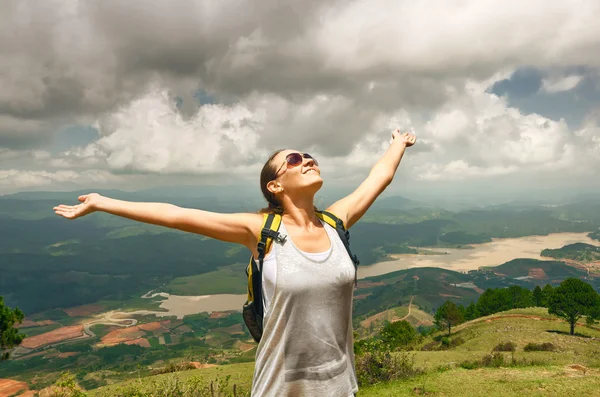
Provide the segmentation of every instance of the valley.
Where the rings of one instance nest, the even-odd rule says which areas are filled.
[[[243,323],[240,311],[246,297],[245,264],[249,255],[237,246],[149,226],[137,227],[127,222],[112,222],[100,217],[80,227],[77,223],[61,225],[49,219],[25,219],[17,217],[7,218],[13,231],[0,245],[0,268],[7,277],[0,282],[0,292],[11,305],[23,303],[27,317],[20,330],[28,336],[13,353],[13,358],[0,368],[0,378],[24,382],[37,390],[52,383],[65,370],[75,370],[78,382],[88,390],[127,379],[134,370],[145,377],[174,361],[225,366],[253,361],[256,347]],[[488,288],[555,286],[568,277],[582,278],[600,291],[595,250],[600,244],[596,234],[600,221],[569,220],[569,210],[509,209],[504,208],[453,213],[436,209],[396,210],[386,208],[373,211],[351,231],[353,250],[361,260],[354,300],[353,322],[357,338],[372,335],[385,323],[405,320],[422,331],[433,328],[433,311],[448,299],[465,306],[474,301]],[[24,233],[34,225],[45,231],[29,236]],[[409,211],[422,217],[415,223],[401,223],[410,218]],[[589,211],[594,214],[597,206],[591,205]],[[575,252],[572,244],[582,244]]]

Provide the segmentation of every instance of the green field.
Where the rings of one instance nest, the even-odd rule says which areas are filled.
[[[465,342],[457,347],[441,351],[420,351],[420,347],[437,340],[436,334],[426,338],[418,348],[408,354],[414,354],[415,366],[424,370],[424,374],[409,379],[386,382],[360,387],[360,396],[413,396],[417,395],[506,397],[511,396],[589,396],[598,395],[600,380],[600,329],[587,327],[581,323],[576,327],[576,333],[582,336],[569,336],[567,323],[547,314],[547,310],[542,308],[513,310],[478,319],[458,326],[450,338],[463,338]],[[118,396],[118,388],[127,385],[140,389],[155,388],[159,385],[173,382],[176,376],[182,381],[197,377],[208,383],[217,377],[222,379],[230,374],[229,386],[235,384],[245,390],[250,389],[254,363],[244,363],[156,376],[105,387],[92,392],[91,396]],[[515,353],[503,353],[505,360],[534,361],[535,365],[504,366],[497,368],[463,369],[460,364],[466,360],[476,360],[489,353],[499,343],[511,341],[517,345]],[[540,343],[549,342],[556,346],[556,352],[524,352],[523,347],[530,342]],[[156,396],[167,396],[157,392]]]
[[[220,266],[217,270],[207,273],[184,277],[179,277],[174,279],[165,286],[160,289],[162,290],[174,295],[198,295],[221,294],[227,293],[230,294],[242,294],[247,292],[247,278],[245,271],[247,264],[236,264],[228,266]]]

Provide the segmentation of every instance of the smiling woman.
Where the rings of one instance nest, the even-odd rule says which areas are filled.
[[[279,150],[271,155],[261,171],[260,182],[262,192],[269,205],[258,213],[223,214],[179,207],[164,203],[144,203],[115,200],[93,193],[80,196],[78,206],[60,205],[54,208],[57,214],[69,219],[74,219],[96,211],[100,211],[139,221],[196,233],[220,240],[242,244],[249,249],[257,265],[261,264],[258,277],[262,280],[259,303],[264,314],[262,334],[257,350],[252,396],[280,396],[284,395],[311,396],[320,395],[346,397],[354,395],[358,389],[354,365],[352,322],[352,303],[356,271],[353,261],[335,228],[322,220],[314,205],[314,197],[323,184],[319,164],[313,156],[293,150]],[[412,146],[416,140],[414,135],[395,130],[392,134],[393,140],[386,153],[373,167],[369,175],[354,192],[331,205],[326,211],[338,218],[346,230],[356,223],[391,182],[407,147]],[[264,220],[272,213],[280,214],[279,237],[259,251]]]

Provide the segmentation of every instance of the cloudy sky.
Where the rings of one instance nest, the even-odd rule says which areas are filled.
[[[166,185],[235,184],[257,190],[259,169],[271,151],[286,146],[318,155],[327,186],[351,186],[364,176],[388,145],[392,128],[414,131],[420,142],[408,151],[390,191],[408,194],[505,194],[556,191],[584,192],[600,188],[600,63],[600,3],[596,0],[531,0],[525,1],[459,0],[256,1],[238,0],[132,1],[8,0],[0,2],[0,195],[19,191],[115,188],[127,190]]]

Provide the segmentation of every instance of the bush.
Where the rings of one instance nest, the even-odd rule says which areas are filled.
[[[194,369],[197,368],[189,362],[185,362],[175,363],[171,362],[164,367],[158,368],[151,371],[151,375],[157,375],[161,374],[177,372],[182,371]]]
[[[511,356],[507,361],[505,357],[501,352],[492,352],[494,353],[483,356],[480,360],[470,361],[464,361],[460,363],[460,367],[467,369],[474,369],[484,367],[498,368],[501,367],[521,367],[530,366],[545,365],[546,363],[540,360],[532,360],[522,359],[520,360],[515,358],[514,353]]]
[[[223,378],[217,378],[209,382],[199,377],[192,377],[182,381],[177,374],[169,377],[145,382],[141,379],[122,387],[105,392],[100,391],[96,396],[101,397],[202,397],[206,396],[217,397],[242,397],[249,396],[249,392],[244,390],[235,384],[230,385],[230,375]]]
[[[556,349],[555,345],[551,343],[547,342],[545,343],[540,344],[534,343],[529,343],[524,347],[524,351],[528,352],[535,351],[555,351]]]
[[[505,362],[504,357],[501,353],[497,352],[488,355],[485,355],[481,360],[481,366],[486,367],[498,368],[504,366]]]
[[[406,379],[421,374],[423,370],[415,368],[415,355],[404,351],[397,353],[391,354],[387,346],[378,340],[372,340],[362,344],[360,352],[355,358],[356,372],[359,386],[377,383],[381,381],[387,381],[395,379]]]
[[[48,389],[42,390],[39,394],[40,397],[87,397],[87,394],[83,392],[77,384],[74,376],[69,372],[67,372],[62,374],[55,384],[55,385]]]
[[[495,352],[515,352],[516,350],[516,344],[512,342],[505,342],[497,345],[493,348],[494,353]]]

